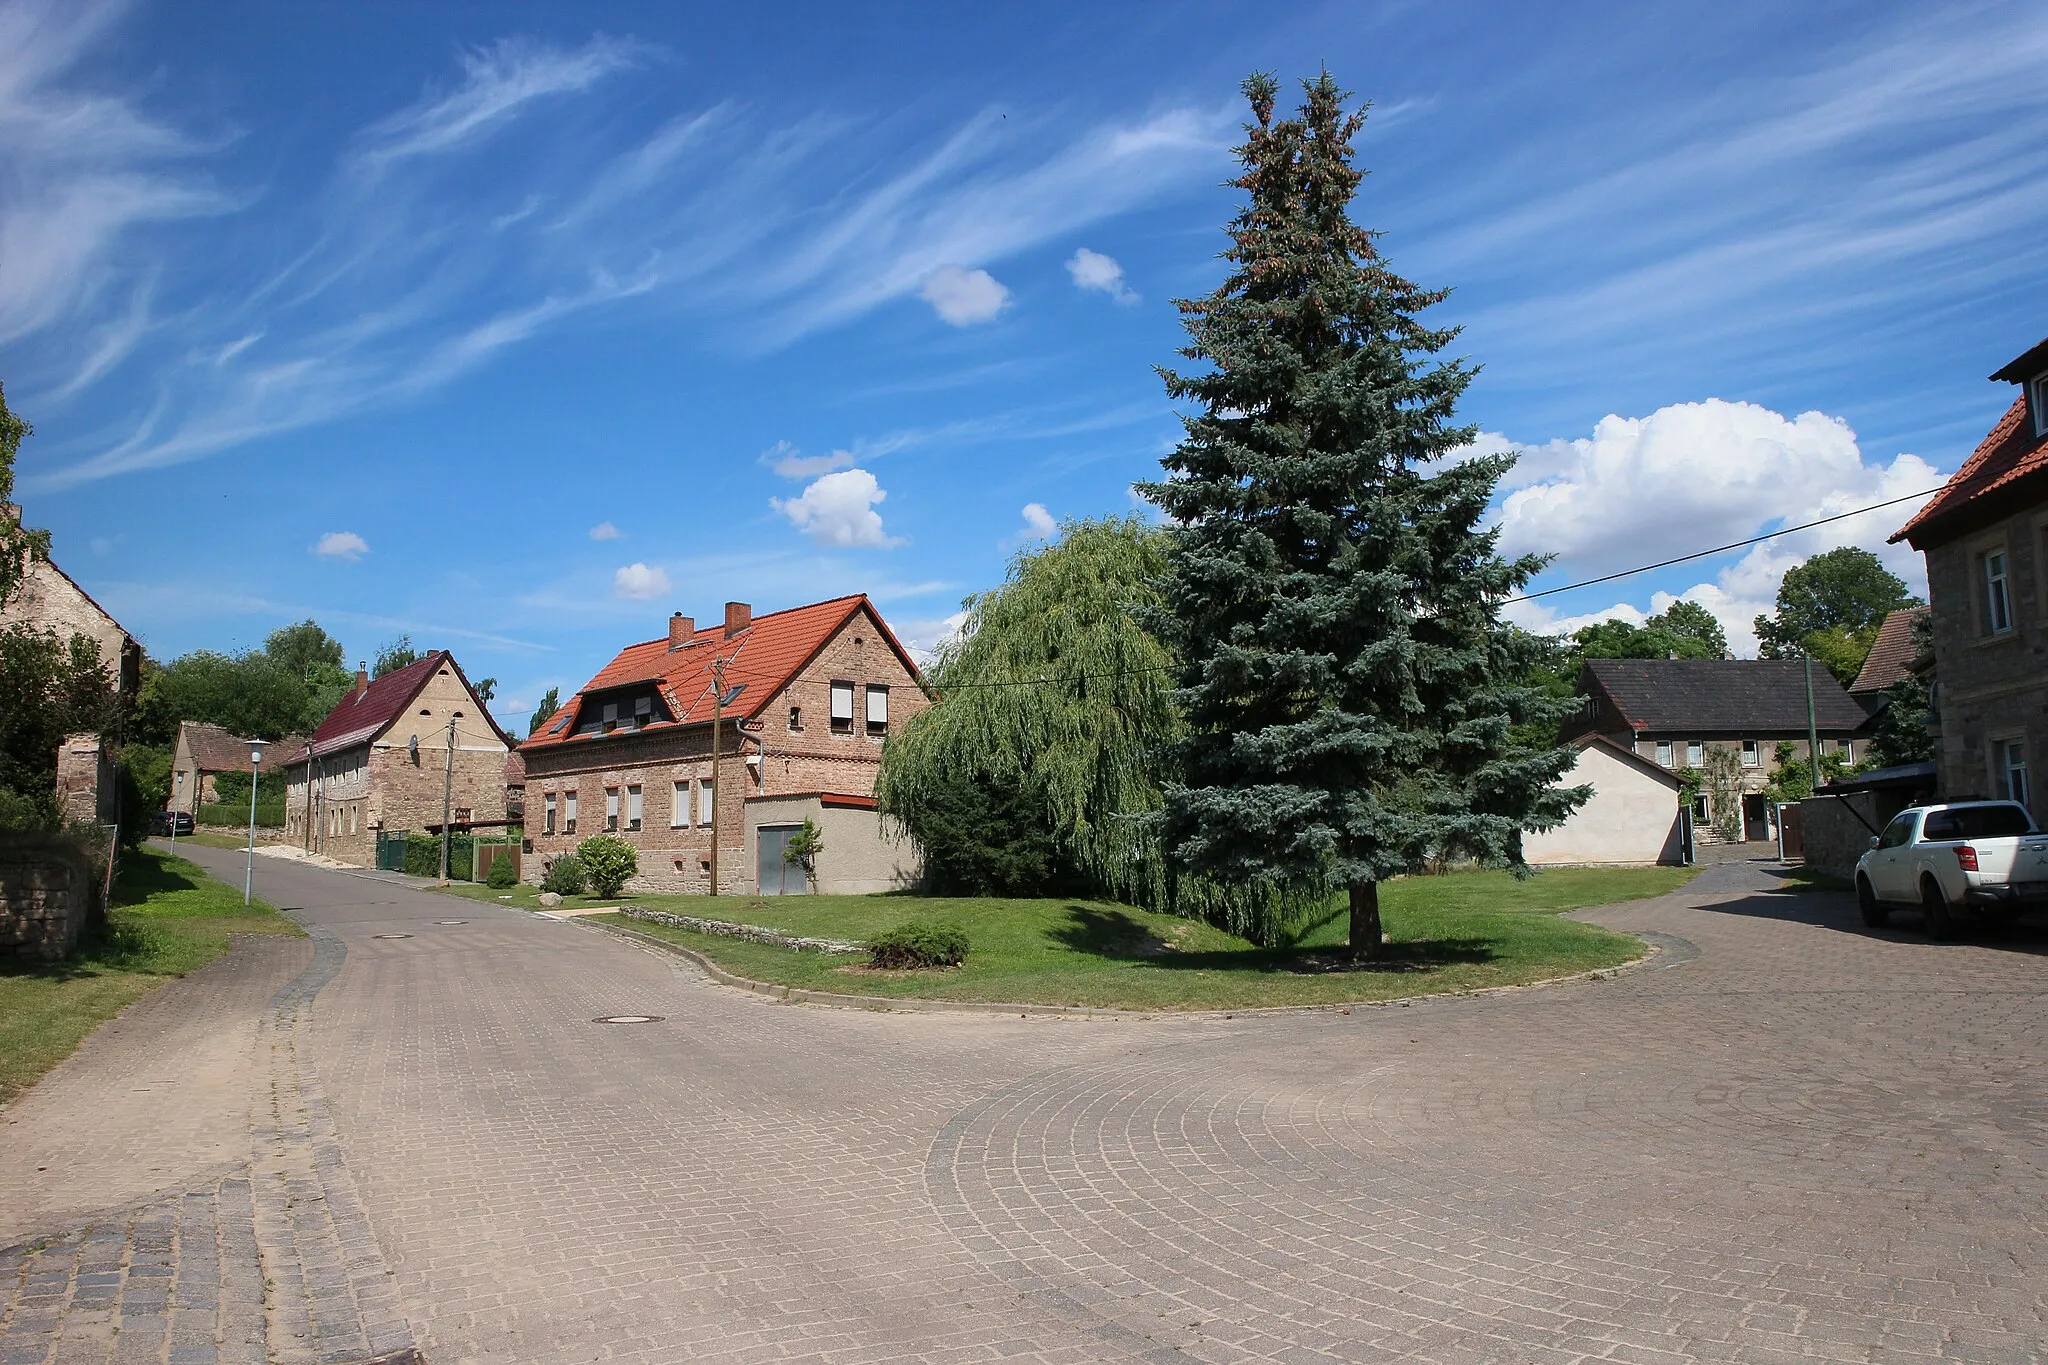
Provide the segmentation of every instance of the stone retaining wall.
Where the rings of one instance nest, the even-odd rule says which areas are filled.
[[[681,915],[629,906],[621,906],[619,912],[623,917],[711,934],[732,937],[795,950],[840,953],[864,951],[864,945],[852,942],[788,935],[756,926]]]
[[[88,920],[100,914],[97,879],[85,856],[56,848],[0,848],[0,956],[55,961],[67,956],[75,947]]]

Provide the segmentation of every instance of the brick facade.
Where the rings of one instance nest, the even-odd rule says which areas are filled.
[[[886,732],[904,724],[928,704],[920,682],[865,599],[805,661],[797,663],[740,712],[744,720],[727,717],[721,731],[719,777],[712,804],[719,849],[719,892],[748,895],[758,889],[746,802],[809,793],[872,796]],[[608,793],[617,792],[617,834],[638,849],[640,870],[627,889],[638,892],[708,893],[713,827],[699,820],[703,786],[711,777],[709,722],[575,738],[565,743],[525,745],[525,827],[533,852],[524,869],[526,881],[540,883],[547,863],[595,833],[606,832]],[[854,714],[844,729],[831,723],[831,689],[834,682],[853,684]],[[869,687],[887,688],[888,726],[871,733],[864,710]],[[641,826],[630,829],[630,790],[640,788]],[[567,797],[576,793],[577,827],[567,831]],[[868,814],[872,840],[882,843],[878,817]],[[775,616],[752,622],[752,630],[774,630]]]

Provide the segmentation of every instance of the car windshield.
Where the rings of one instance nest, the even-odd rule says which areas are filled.
[[[1935,841],[2020,836],[2031,832],[2032,824],[2026,812],[2018,806],[2000,804],[1936,811],[1927,815],[1922,836],[1924,841]]]

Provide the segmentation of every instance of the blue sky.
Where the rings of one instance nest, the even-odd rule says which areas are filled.
[[[19,470],[29,523],[53,528],[58,559],[158,655],[255,646],[276,624],[313,614],[359,658],[401,631],[501,680],[499,714],[516,725],[550,684],[573,690],[623,643],[656,635],[672,609],[711,618],[729,596],[767,610],[861,589],[920,643],[1058,518],[1124,511],[1178,430],[1153,372],[1181,339],[1171,300],[1214,286],[1245,72],[1309,76],[1323,64],[1376,107],[1359,147],[1368,178],[1355,211],[1411,279],[1456,290],[1438,312],[1482,371],[1464,408],[1488,444],[1525,450],[1498,510],[1508,548],[1557,554],[1544,587],[1929,487],[1959,463],[2012,397],[1983,376],[2048,333],[2048,11],[2037,5],[1426,6],[779,6],[766,24],[733,7],[651,4],[0,3],[0,383],[36,429]],[[1910,504],[1752,551],[1514,609],[1533,626],[1652,609],[1683,593],[1721,612],[1739,642],[1791,563],[1843,541],[1878,549]]]

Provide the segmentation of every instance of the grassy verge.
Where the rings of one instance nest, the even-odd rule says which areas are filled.
[[[190,834],[181,834],[178,839],[179,843],[193,843],[210,848],[240,850],[247,848],[247,835],[238,835],[203,829]]]
[[[1383,916],[1393,946],[1386,962],[1358,966],[1341,957],[1346,919],[1338,909],[1288,947],[1260,948],[1204,924],[1112,904],[1077,900],[828,896],[777,898],[651,896],[631,898],[632,905],[755,924],[800,935],[860,940],[910,919],[949,921],[966,929],[974,946],[964,966],[946,971],[882,972],[867,969],[861,956],[797,952],[607,915],[598,917],[696,949],[735,974],[804,988],[865,995],[1150,1009],[1225,1009],[1374,1000],[1517,984],[1616,965],[1641,955],[1640,940],[1556,917],[1565,910],[1663,894],[1685,884],[1693,869],[1558,869],[1518,882],[1506,873],[1479,872],[1400,880],[1382,888]]]
[[[299,934],[298,928],[266,903],[243,907],[240,890],[214,880],[192,863],[146,847],[125,852],[115,890],[115,906],[106,929],[85,941],[71,959],[57,964],[0,963],[0,1104],[10,1100],[77,1047],[93,1029],[157,985],[200,968],[227,951],[232,933]]]

